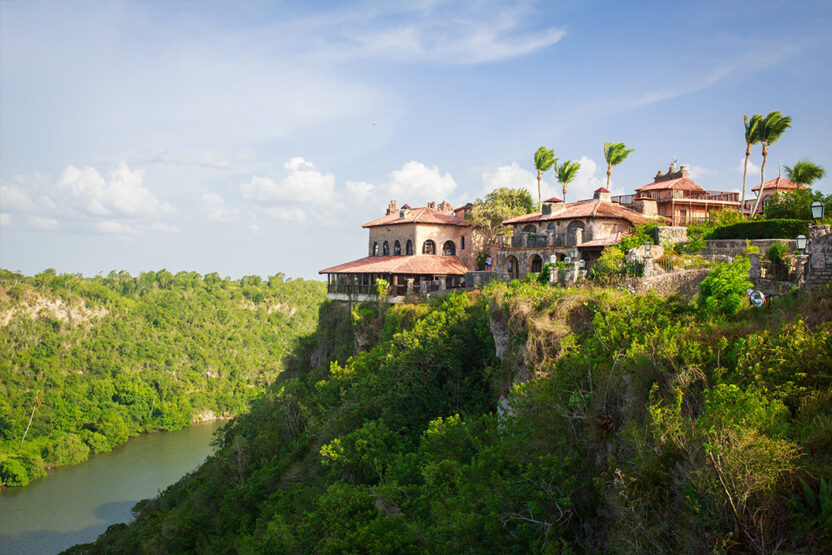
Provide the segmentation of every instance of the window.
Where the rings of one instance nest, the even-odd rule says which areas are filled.
[[[413,242],[409,239],[406,244],[406,255],[413,255],[414,253]]]
[[[531,261],[531,273],[540,273],[542,270],[542,258],[538,255],[534,255]]]
[[[556,233],[556,227],[554,223],[550,223],[547,227],[547,233]]]
[[[449,240],[444,243],[443,248],[443,256],[455,256],[456,252],[455,243]]]
[[[585,228],[583,223],[578,221],[574,221],[569,224],[567,231],[568,239],[568,245],[573,246],[579,245],[584,240],[583,236]]]
[[[461,238],[461,250],[465,250],[465,238],[463,235]]]
[[[397,239],[394,244],[394,255],[396,256],[400,256],[401,254],[401,247],[400,243]]]
[[[382,251],[382,255],[384,256],[388,256],[390,255],[390,251],[389,244],[386,240],[383,244]]]
[[[423,254],[428,254],[432,255],[436,254],[436,247],[435,243],[431,240],[428,240],[424,242],[423,247]]]
[[[536,233],[536,226],[530,224],[525,226],[522,229],[523,232],[528,233]]]
[[[379,247],[377,242],[374,242],[373,245],[372,252],[372,256],[379,256]]]

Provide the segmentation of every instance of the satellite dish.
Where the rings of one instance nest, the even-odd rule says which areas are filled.
[[[752,291],[749,294],[749,299],[751,304],[756,308],[761,308],[765,301],[765,296],[762,292],[758,291]]]

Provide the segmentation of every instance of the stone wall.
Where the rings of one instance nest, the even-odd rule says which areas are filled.
[[[805,269],[805,282],[807,287],[813,287],[824,286],[832,283],[832,232],[829,225],[815,225],[810,227],[809,240],[807,247],[808,260]]]
[[[666,242],[673,244],[688,241],[687,231],[687,227],[681,226],[659,226],[654,230],[653,237],[655,242],[660,245]]]
[[[742,239],[727,239],[723,240],[710,240],[706,241],[707,247],[701,253],[706,259],[719,260],[728,260],[742,255],[746,247],[746,240]],[[756,239],[754,240],[748,240],[748,244],[758,247],[761,255],[765,255],[767,249],[772,245],[776,243],[784,243],[791,251],[795,251],[795,239]]]
[[[623,282],[620,287],[633,294],[645,294],[651,290],[656,294],[663,297],[676,294],[686,298],[692,298],[699,290],[699,285],[709,273],[708,267],[689,270],[681,270],[645,278],[632,278]]]

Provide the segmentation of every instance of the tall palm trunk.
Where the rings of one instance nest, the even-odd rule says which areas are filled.
[[[542,210],[542,203],[541,186],[542,172],[539,168],[538,171],[537,175],[538,189],[538,200],[539,198],[538,206],[538,210]]]
[[[562,189],[563,193],[563,199],[562,199],[564,203],[566,202],[566,198],[567,190],[566,184],[564,184]]]
[[[748,142],[745,156],[743,174],[743,182],[741,199],[740,208],[744,210],[744,203],[746,194],[747,172],[748,160],[750,156],[751,148],[751,144]]]
[[[22,445],[24,441],[29,429],[32,422],[35,411],[38,405],[37,400],[36,400],[33,406],[33,409],[30,416],[28,423],[21,440],[20,445]]]
[[[611,173],[611,166],[608,166],[608,168],[606,174],[607,175],[606,182],[606,187],[609,191],[609,185]]]
[[[766,162],[768,152],[766,143],[763,143],[763,148],[762,150],[763,158],[761,166],[761,181],[760,190],[756,200],[752,211],[751,216],[752,217],[756,215],[759,205],[764,193],[765,177],[764,173]]]

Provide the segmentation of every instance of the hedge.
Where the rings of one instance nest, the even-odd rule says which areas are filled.
[[[804,220],[788,219],[771,219],[769,220],[759,220],[742,222],[718,227],[713,230],[707,238],[711,240],[722,239],[770,239],[781,238],[792,239],[801,234],[808,236],[808,230],[809,222]]]

